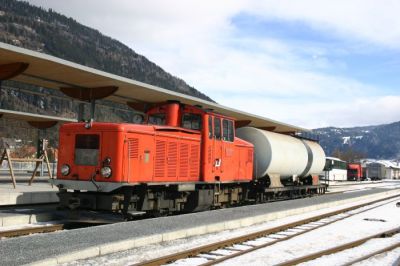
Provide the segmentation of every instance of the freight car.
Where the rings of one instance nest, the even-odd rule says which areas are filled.
[[[352,181],[361,181],[365,179],[363,176],[363,169],[361,163],[348,163],[347,166],[347,180]]]
[[[271,200],[301,197],[324,193],[326,186],[318,183],[318,175],[323,169],[325,162],[325,155],[318,143],[250,127],[239,128],[235,133],[235,119],[199,107],[187,105],[176,102],[168,102],[154,106],[147,111],[142,124],[88,122],[64,124],[60,129],[59,146],[59,156],[57,178],[52,182],[59,187],[60,204],[63,208],[115,212],[131,218],[139,214],[159,215],[177,212],[191,212],[250,203],[265,202]]]

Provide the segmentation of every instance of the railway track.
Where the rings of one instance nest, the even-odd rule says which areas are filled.
[[[359,246],[372,239],[377,238],[389,237],[395,234],[400,233],[400,226],[398,228],[386,231],[353,241],[348,243],[314,253],[308,255],[293,259],[277,265],[278,266],[288,266],[295,265],[313,260],[319,258],[323,256],[329,255],[343,251],[352,248]],[[361,257],[353,260],[341,266],[349,266],[355,263],[361,262],[374,256],[386,252],[393,250],[400,247],[400,243],[396,243],[389,246],[370,253],[370,254]]]
[[[31,234],[42,233],[47,233],[62,230],[65,228],[65,224],[55,224],[53,225],[39,226],[24,228],[17,229],[4,231],[0,231],[0,238],[5,237],[9,238],[10,237],[17,237]]]
[[[185,259],[185,264],[191,264],[190,259],[202,259],[205,263],[196,262],[196,265],[213,265],[257,250],[263,248],[267,247],[279,242],[288,240],[292,238],[333,223],[350,217],[382,206],[393,202],[398,201],[399,195],[388,197],[370,202],[312,217],[284,225],[253,233],[198,247],[166,256],[134,264],[132,266],[155,265],[160,265],[173,263],[180,264]],[[295,262],[292,264],[282,264],[285,265],[293,265],[301,262]],[[375,235],[369,238],[376,237]],[[318,254],[313,255],[318,257]]]

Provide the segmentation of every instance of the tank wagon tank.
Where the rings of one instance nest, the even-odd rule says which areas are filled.
[[[178,102],[168,102],[155,105],[147,110],[143,122],[135,124],[129,123],[103,123],[93,122],[64,124],[60,129],[57,179],[51,181],[59,187],[60,207],[74,210],[118,213],[129,219],[138,215],[159,215],[180,212],[191,212],[223,207],[281,199],[301,197],[324,193],[326,187],[311,180],[311,176],[323,169],[324,153],[317,143],[249,127],[239,129],[235,132],[235,119],[199,107],[182,104]]]
[[[313,183],[311,178],[314,177],[314,183],[316,183],[316,176],[321,173],[325,165],[325,154],[322,148],[317,142],[296,138],[292,136],[285,135],[250,127],[237,128],[236,134],[238,137],[251,143],[254,145],[254,154],[253,175],[255,179],[260,179],[267,178],[271,187],[282,187],[285,185],[301,183],[309,184]]]

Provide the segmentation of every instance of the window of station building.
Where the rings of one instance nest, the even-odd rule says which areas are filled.
[[[234,140],[234,134],[233,125],[233,121],[228,120],[224,119],[223,122],[223,140],[233,142]]]
[[[182,127],[185,128],[195,130],[200,130],[201,128],[201,116],[200,114],[185,113],[182,117]]]
[[[213,120],[211,116],[209,116],[208,119],[208,133],[209,139],[212,139],[213,137]]]
[[[164,113],[160,113],[158,114],[153,114],[149,115],[148,123],[154,125],[165,125],[165,120],[166,122],[165,115]]]

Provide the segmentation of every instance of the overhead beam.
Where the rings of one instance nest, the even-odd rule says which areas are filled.
[[[19,75],[25,71],[28,67],[29,65],[28,63],[16,62],[17,63],[13,63],[0,65],[0,80],[7,80]]]
[[[16,111],[12,110],[0,109],[0,116],[4,119],[8,119],[25,121],[44,122],[52,121],[63,122],[77,122],[77,119],[68,118],[64,118],[57,116],[52,116],[36,114],[25,112]]]

